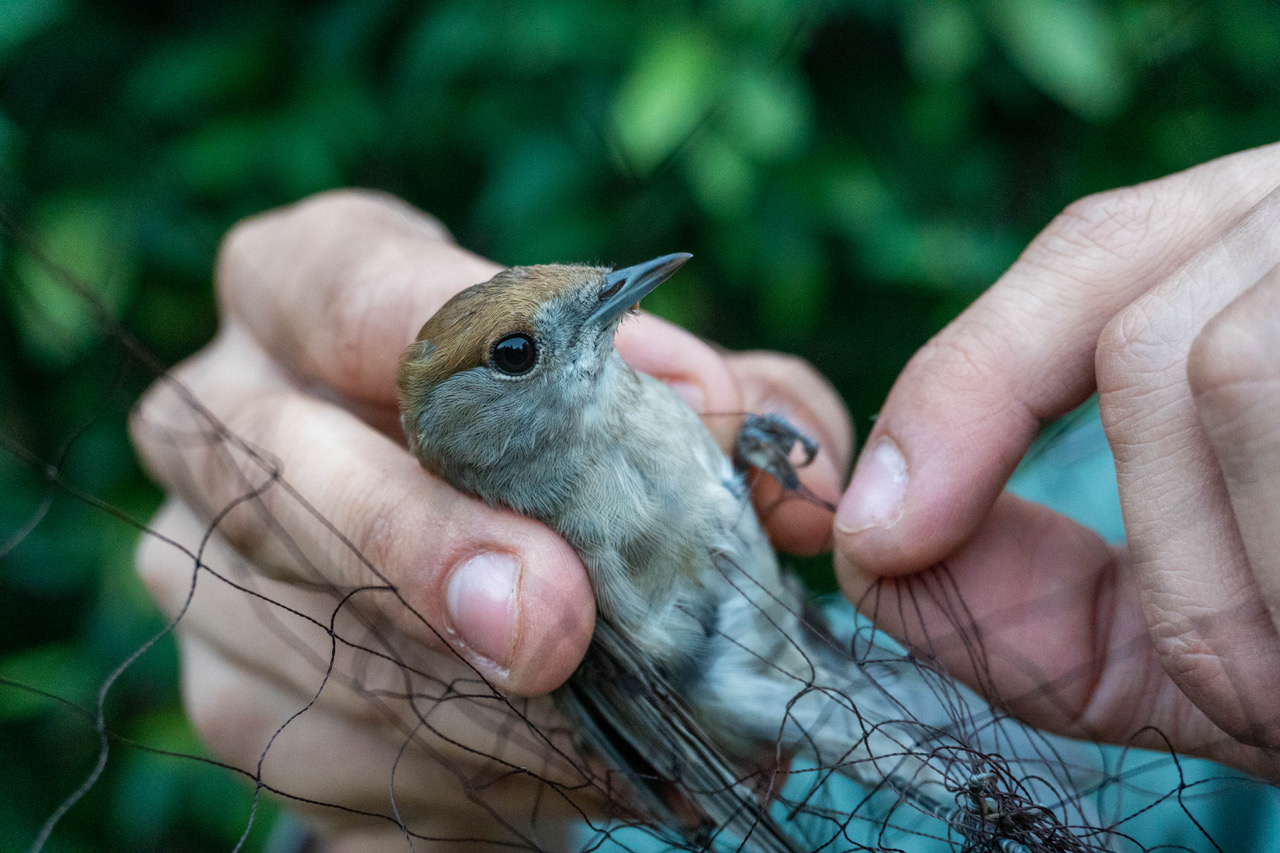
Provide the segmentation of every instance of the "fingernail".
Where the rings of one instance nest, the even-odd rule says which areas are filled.
[[[857,464],[849,487],[838,508],[836,526],[843,533],[855,533],[872,528],[888,528],[897,522],[903,513],[903,504],[908,477],[905,460],[897,444],[889,436],[882,436],[863,452]]]
[[[701,413],[705,412],[706,402],[705,393],[700,385],[684,380],[666,380],[665,384],[683,398],[694,412]]]
[[[502,667],[509,667],[515,645],[518,617],[518,592],[522,565],[514,555],[500,552],[485,552],[468,558],[453,571],[446,590],[446,604],[453,628],[465,646]]]

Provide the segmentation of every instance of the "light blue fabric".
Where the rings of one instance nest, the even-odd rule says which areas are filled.
[[[1091,402],[1046,431],[1008,482],[1008,491],[1030,500],[1046,505],[1096,531],[1109,543],[1123,543],[1124,533],[1114,463],[1095,403]]]

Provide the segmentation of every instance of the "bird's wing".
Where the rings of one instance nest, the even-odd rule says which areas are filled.
[[[748,779],[714,744],[664,677],[630,648],[607,620],[599,619],[590,651],[572,679],[555,694],[559,707],[577,727],[586,746],[606,760],[645,817],[679,829],[689,849],[707,850],[723,832],[731,848],[762,853],[799,853],[800,848],[790,840]]]

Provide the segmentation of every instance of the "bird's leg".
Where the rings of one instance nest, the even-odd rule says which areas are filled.
[[[789,423],[783,416],[776,414],[748,414],[736,435],[733,458],[735,465],[741,469],[755,467],[771,475],[788,491],[798,491],[800,484],[797,469],[812,462],[818,451],[818,443]],[[790,457],[793,449],[797,444],[802,448],[803,458],[799,463],[793,463]]]
[[[772,476],[784,489],[834,510],[830,503],[818,497],[800,482],[798,469],[812,463],[818,452],[818,443],[778,414],[748,414],[736,435],[733,456],[734,465],[742,470],[754,467]],[[802,455],[798,463],[791,459],[792,450],[799,445]]]

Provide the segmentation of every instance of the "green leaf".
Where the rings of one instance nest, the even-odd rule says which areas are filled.
[[[62,708],[61,703],[37,692],[42,691],[86,707],[91,701],[97,686],[97,677],[85,664],[80,650],[74,643],[50,643],[10,654],[0,659],[0,678],[32,688],[28,690],[6,684],[0,685],[0,721],[9,722]]]
[[[125,92],[130,101],[148,112],[162,116],[201,116],[215,103],[233,101],[236,97],[252,96],[255,87],[266,83],[269,55],[254,32],[245,34],[226,32],[168,43],[146,55],[132,71],[125,85]]]
[[[774,227],[770,229],[772,236],[767,252],[762,253],[760,265],[761,272],[760,311],[775,327],[775,334],[790,336],[812,335],[820,319],[821,298],[825,295],[826,270],[819,244],[812,234],[799,228]]]
[[[118,225],[129,217],[121,217],[117,204],[110,197],[70,196],[52,197],[37,208],[31,233],[33,245],[41,247],[43,258],[24,252],[17,258],[16,273],[17,302],[15,310],[20,341],[30,356],[51,365],[66,366],[106,335],[105,319],[118,315],[134,288],[132,248]]]
[[[59,21],[67,13],[68,5],[64,0],[0,0],[0,60],[5,59],[24,43]]]
[[[867,163],[849,156],[848,161],[836,164],[822,174],[820,184],[822,188],[821,194],[828,214],[836,228],[854,242],[865,239],[886,221],[900,222],[904,217],[897,201],[878,173]]]
[[[726,94],[725,123],[728,137],[745,151],[762,160],[782,158],[799,150],[809,137],[812,121],[812,109],[808,94],[800,81],[793,76],[782,73],[776,68],[764,68],[748,65],[735,70],[732,89]]]
[[[1038,89],[1081,117],[1089,120],[1100,121],[1116,115],[1128,102],[1131,86],[1128,69],[1115,34],[1117,29],[1096,3],[1086,0],[992,0],[989,6],[993,29],[1011,60]]]
[[[923,81],[937,85],[956,82],[981,60],[985,47],[980,27],[971,5],[953,0],[917,0],[904,4],[903,23],[904,55],[914,74]]]
[[[727,73],[725,59],[714,42],[696,29],[683,28],[666,33],[642,47],[635,64],[622,82],[614,103],[613,117],[619,143],[633,165],[642,173],[650,172],[678,148],[707,117],[724,85]]]
[[[689,155],[682,165],[700,205],[708,215],[718,218],[730,218],[744,213],[755,192],[757,183],[755,167],[738,149],[716,134],[707,133],[700,136],[690,147]]]
[[[11,173],[17,170],[17,160],[23,136],[19,128],[6,112],[0,109],[0,168],[6,173]]]

